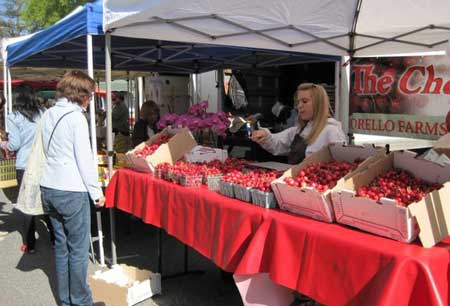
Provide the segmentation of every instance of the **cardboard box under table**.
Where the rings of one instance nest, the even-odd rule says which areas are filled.
[[[299,171],[314,163],[332,161],[332,160],[352,162],[358,159],[364,160],[358,167],[363,167],[371,161],[369,158],[381,153],[381,151],[371,146],[348,146],[340,144],[332,144],[313,154],[304,159],[304,161],[288,170],[278,179],[274,181],[271,185],[280,208],[297,214],[302,215],[318,220],[332,223],[335,219],[334,213],[330,198],[331,189],[323,193],[317,191],[311,187],[306,187],[302,188],[298,187],[290,186],[283,181],[288,177],[296,177]],[[350,172],[347,176],[351,175]],[[339,185],[340,181],[336,184]]]
[[[393,152],[379,159],[343,182],[332,194],[332,198],[337,222],[353,226],[378,235],[404,242],[410,242],[416,239],[418,233],[424,247],[430,247],[442,240],[450,234],[450,181],[450,164],[444,167],[429,161],[416,158],[416,153],[406,151],[404,152]],[[421,200],[411,204],[407,207],[399,206],[394,199],[382,198],[378,201],[367,198],[356,196],[356,190],[360,187],[368,184],[379,175],[385,173],[393,168],[406,171],[417,177],[431,183],[441,183],[443,187],[428,194]]]
[[[127,158],[127,167],[142,172],[153,172],[154,169],[158,164],[168,162],[166,163],[172,164],[183,157],[187,153],[193,149],[197,144],[189,129],[180,129],[176,130],[168,130],[169,135],[173,135],[167,143],[160,145],[158,149],[150,155],[146,157],[139,157],[135,155],[135,151],[142,149],[146,143],[142,143],[126,154]],[[150,140],[150,144],[157,141],[161,135],[157,134]]]
[[[92,292],[93,300],[103,302],[110,306],[131,306],[147,299],[154,295],[161,293],[161,275],[147,270],[143,270],[127,265],[122,264],[113,266],[112,269],[105,271],[97,271],[89,277],[88,281]]]

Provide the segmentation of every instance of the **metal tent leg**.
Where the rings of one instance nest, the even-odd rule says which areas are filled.
[[[206,273],[202,270],[189,270],[189,263],[188,259],[189,251],[188,247],[185,243],[184,246],[184,271],[182,272],[164,276],[162,276],[162,279],[167,279],[185,276],[187,275],[198,274],[202,274]],[[157,250],[158,260],[158,269],[160,274],[162,275],[162,258],[163,254],[162,249],[163,251],[162,232],[163,230],[160,228],[158,228]]]
[[[103,232],[102,228],[101,211],[97,209],[96,214],[97,223],[98,239],[99,246],[100,260],[100,264],[101,266],[105,266],[104,246],[103,243]]]

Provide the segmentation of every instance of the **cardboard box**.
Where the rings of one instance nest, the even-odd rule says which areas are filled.
[[[226,150],[202,146],[196,146],[189,152],[185,154],[185,158],[187,162],[191,163],[204,162],[209,162],[214,160],[218,160],[223,162],[228,158],[228,154]]]
[[[293,290],[278,284],[271,280],[268,273],[256,273],[258,274],[238,275],[234,274],[233,278],[241,296],[242,300],[244,306],[284,306],[291,305],[294,299]]]
[[[136,156],[134,152],[144,147],[146,143],[142,143],[126,154],[127,160],[127,166],[135,170],[143,172],[153,172],[154,169],[158,164],[166,162],[172,164],[183,157],[188,152],[194,148],[197,144],[189,129],[178,129],[176,130],[168,130],[169,135],[173,135],[167,143],[163,144],[151,155],[145,158]],[[149,142],[152,143],[158,140],[162,133],[162,132],[152,137]]]
[[[373,146],[348,146],[340,144],[332,144],[313,154],[304,159],[304,161],[288,170],[278,179],[274,181],[271,185],[278,203],[281,209],[322,221],[329,222],[333,222],[335,219],[333,208],[330,198],[331,189],[321,193],[310,187],[300,188],[287,185],[284,181],[284,178],[291,177],[295,177],[299,171],[311,164],[321,162],[325,162],[334,160],[352,162],[357,159],[362,159],[364,160],[354,172],[358,171],[359,168],[368,165],[371,161],[368,157],[373,157],[378,154],[382,154],[382,150],[374,148]],[[347,176],[351,175],[350,172]]]
[[[345,179],[332,193],[332,201],[334,208],[337,222],[353,226],[375,234],[408,243],[415,240],[420,229],[419,237],[424,247],[431,247],[449,235],[450,231],[450,207],[446,205],[450,197],[450,170],[450,164],[444,167],[429,161],[417,158],[416,153],[406,151],[404,152],[393,152],[388,155],[378,159],[374,162],[350,177]],[[406,170],[416,177],[421,178],[429,182],[437,182],[443,184],[442,188],[426,195],[421,201],[411,204],[407,208],[397,205],[395,200],[387,198],[381,198],[379,202],[366,198],[356,196],[356,190],[363,185],[368,185],[375,177],[388,171],[393,168]]]
[[[93,299],[99,302],[103,302],[110,306],[131,306],[149,298],[154,295],[161,293],[161,275],[147,270],[143,270],[127,265],[115,265],[112,269],[105,271],[96,271],[93,275],[89,276],[88,280],[92,293]]]

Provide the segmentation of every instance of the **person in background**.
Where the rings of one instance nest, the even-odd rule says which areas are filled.
[[[287,127],[293,127],[297,126],[298,119],[297,102],[297,91],[296,91],[293,96],[293,107],[291,110],[289,118],[287,120]]]
[[[16,152],[16,175],[19,187],[22,182],[26,166],[34,140],[37,127],[37,123],[40,119],[45,110],[40,107],[37,99],[28,88],[19,87],[14,90],[16,95],[13,106],[13,112],[7,117],[8,135],[8,141],[1,143],[2,148],[12,152]],[[36,227],[36,216],[24,215],[24,222],[23,243],[21,250],[31,254],[35,253],[35,249],[36,239],[35,235]],[[50,234],[51,243],[54,244],[55,239],[51,222],[47,214],[43,216]]]
[[[325,146],[331,143],[345,142],[346,138],[340,123],[334,119],[329,117],[329,98],[323,86],[311,83],[299,84],[297,91],[298,125],[287,129],[279,133],[273,134],[267,129],[261,129],[253,132],[251,139],[259,144],[266,150],[275,155],[288,155],[288,163],[292,164],[296,164],[300,162],[307,156],[322,149]]]
[[[159,120],[160,116],[160,110],[158,105],[152,100],[147,100],[149,101],[144,102],[141,108],[140,113],[139,119],[134,126],[132,137],[132,143],[134,147],[143,142],[148,140],[151,137],[158,132],[156,124]]]
[[[112,99],[113,104],[112,115],[112,123],[113,133],[115,133],[114,144],[114,149],[116,152],[123,153],[129,150],[130,142],[129,135],[130,137],[129,121],[129,111],[127,106],[124,101],[123,96],[117,92],[113,92]]]
[[[89,256],[90,234],[90,202],[93,201],[98,206],[103,206],[105,201],[98,179],[97,168],[91,148],[89,137],[88,123],[83,113],[89,104],[95,88],[95,81],[81,71],[72,71],[66,73],[57,85],[57,100],[56,105],[47,111],[42,131],[42,138],[46,160],[40,184],[44,209],[48,212],[55,232],[55,260],[60,304],[64,306],[74,305],[83,306],[92,306],[91,292],[87,283],[87,273]]]
[[[4,130],[5,128],[5,120],[4,107],[6,107],[6,100],[3,94],[0,94],[0,130]]]

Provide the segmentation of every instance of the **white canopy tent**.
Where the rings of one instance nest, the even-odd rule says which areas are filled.
[[[368,56],[387,54],[431,51],[445,49],[445,45],[450,36],[450,2],[446,0],[400,0],[396,1],[382,0],[343,0],[339,1],[323,0],[312,1],[296,0],[222,1],[218,0],[202,1],[191,1],[173,0],[153,1],[137,0],[124,2],[119,0],[104,0],[104,30],[119,36],[224,45],[333,55]]]
[[[251,48],[341,56],[374,56],[386,54],[438,51],[446,50],[450,35],[450,0],[400,0],[396,1],[380,0],[343,0],[339,1],[325,0],[308,1],[304,0],[255,0],[245,1],[231,0],[227,1],[217,0],[201,1],[168,0],[154,1],[136,0],[124,2],[120,0],[104,0],[104,30],[106,34],[106,43],[107,117],[108,126],[111,127],[111,95],[110,91],[111,69],[111,35],[144,39],[169,41],[194,45],[203,44],[211,46],[231,46],[241,48]],[[341,100],[339,114],[339,119],[345,123],[348,118],[348,85],[342,69]],[[109,152],[112,149],[112,139],[107,139]],[[179,53],[190,51],[189,45],[183,50]],[[336,71],[336,80],[340,74],[339,67]],[[270,63],[276,65],[276,59]],[[281,56],[280,61],[286,58]],[[110,129],[107,134],[111,135]]]

